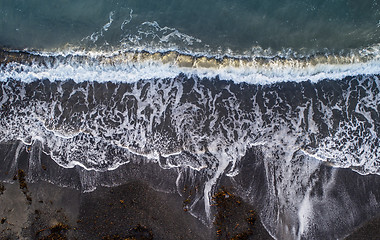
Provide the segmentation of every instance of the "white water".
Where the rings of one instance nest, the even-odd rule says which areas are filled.
[[[12,112],[1,119],[0,142],[19,140],[29,145],[41,143],[43,151],[61,166],[67,168],[79,166],[87,170],[104,171],[113,170],[136,159],[157,163],[163,168],[191,169],[207,176],[203,191],[205,211],[211,222],[210,199],[221,175],[227,174],[231,177],[239,175],[239,169],[235,166],[252,146],[259,147],[264,154],[273,201],[279,209],[276,216],[263,214],[264,221],[275,236],[285,236],[292,238],[306,236],[313,221],[313,206],[319,201],[310,197],[310,191],[314,185],[313,174],[318,170],[321,163],[327,163],[335,167],[352,168],[360,174],[379,174],[380,149],[376,128],[377,120],[370,111],[376,111],[380,101],[379,90],[380,82],[378,77],[367,75],[380,73],[378,61],[375,57],[365,62],[338,64],[325,63],[313,64],[298,60],[243,61],[234,59],[241,64],[232,68],[229,64],[216,64],[212,59],[190,58],[191,67],[181,67],[183,55],[175,53],[160,55],[119,54],[105,57],[98,53],[92,53],[92,57],[80,64],[75,60],[52,62],[45,65],[35,62],[31,64],[10,63],[1,67],[0,76],[2,87],[1,106],[9,106]],[[309,80],[316,85],[323,78],[335,79],[358,74],[366,74],[356,88],[349,85],[336,100],[324,95],[327,101],[309,99],[294,106],[287,99],[280,96],[281,89],[265,90],[263,95],[265,110],[261,109],[258,95],[247,96],[252,107],[249,111],[243,110],[242,101],[228,84],[218,92],[213,92],[202,84],[201,77],[211,78],[216,76],[239,83],[243,82],[262,85],[287,81],[301,82]],[[24,86],[40,79],[47,79],[58,86],[51,99],[39,100],[29,97]],[[96,82],[114,82],[117,88],[105,88],[115,96],[122,95],[122,102],[116,102],[111,98],[104,102],[98,99],[95,89]],[[85,106],[85,110],[69,112],[62,99],[66,93],[71,100],[79,97],[78,104]],[[322,120],[331,134],[327,136],[320,136],[320,127],[314,118],[316,109],[322,113]],[[82,177],[84,191],[90,191],[96,188],[96,178]],[[191,89],[184,89],[183,77],[175,78],[181,73],[194,77],[195,81]],[[348,112],[352,96],[362,89],[365,94],[358,98],[353,114]],[[334,126],[333,111],[338,111],[347,117],[338,127]],[[68,93],[63,87],[66,79],[73,79],[78,85]],[[168,118],[174,135],[157,127]],[[9,84],[10,79],[20,81],[22,86],[17,94]],[[118,92],[122,83],[130,83],[132,91]],[[279,113],[275,107],[284,103],[289,108]],[[189,91],[196,96],[196,101],[186,101]],[[354,115],[359,114],[371,127],[364,127],[364,121]],[[309,145],[314,137],[318,140],[316,146]],[[124,107],[131,101],[135,103],[133,108]],[[17,102],[25,102],[22,107],[16,106]],[[271,97],[276,105],[270,107]],[[196,206],[196,202],[190,206],[190,211]],[[134,55],[140,57],[137,61],[133,59]],[[269,124],[263,116],[270,120]],[[222,93],[230,96],[225,98]]]
[[[52,54],[48,52],[31,52],[32,56],[51,56],[65,58],[73,58],[73,60],[56,61],[49,63],[45,66],[40,64],[24,64],[17,62],[9,63],[0,69],[0,81],[6,81],[10,78],[25,82],[29,82],[40,79],[48,79],[52,81],[63,81],[69,79],[79,82],[91,81],[104,82],[124,82],[128,83],[135,82],[141,79],[158,79],[173,78],[182,73],[188,76],[196,76],[200,78],[213,78],[217,76],[222,80],[231,80],[237,83],[245,82],[251,84],[269,84],[290,81],[299,82],[306,81],[317,82],[324,79],[342,79],[348,76],[380,74],[380,57],[374,53],[364,55],[342,56],[312,57],[308,60],[291,58],[279,59],[275,57],[269,58],[234,58],[226,57],[222,58],[206,57],[197,57],[189,55],[184,55],[177,52],[159,53],[152,53],[146,54],[142,53],[98,52],[73,52]],[[80,63],[75,60],[80,57],[85,57],[85,61]]]

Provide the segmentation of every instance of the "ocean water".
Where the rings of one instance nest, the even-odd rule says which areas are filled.
[[[146,50],[147,46],[154,48],[160,47],[203,52],[207,50],[223,55],[229,52],[240,54],[254,52],[259,49],[277,52],[291,50],[306,54],[312,53],[349,51],[377,45],[380,34],[378,28],[380,17],[378,2],[373,0],[357,1],[330,0],[322,1],[299,0],[275,1],[245,0],[233,1],[220,0],[216,1],[179,1],[167,0],[159,1],[137,1],[103,0],[95,2],[91,0],[50,2],[40,1],[13,1],[1,0],[1,31],[0,44],[12,48],[31,48],[35,49],[60,48],[66,44],[87,46],[92,44],[97,47],[111,46],[135,49],[138,47]]]
[[[276,239],[334,239],[343,237],[375,213],[380,213],[380,192],[366,178],[380,176],[380,2],[374,0],[352,1],[335,0],[313,1],[306,0],[198,1],[119,1],[42,1],[0,0],[0,144],[12,147],[2,151],[2,173],[16,171],[21,157],[28,153],[29,181],[36,181],[41,170],[41,159],[46,156],[63,168],[73,168],[79,170],[82,191],[93,191],[98,185],[108,186],[122,184],[122,178],[96,179],[97,174],[117,172],[118,168],[134,163],[156,164],[164,171],[177,171],[176,185],[179,193],[183,182],[197,183],[200,190],[187,207],[190,213],[209,224],[213,222],[212,196],[219,187],[222,177],[235,182],[245,176],[238,188],[248,201],[261,206],[259,213],[268,232]],[[358,183],[363,181],[360,191],[341,189],[341,169],[353,171]],[[258,172],[265,177],[265,192],[260,201],[253,197],[258,186],[254,181]],[[246,172],[247,161],[261,166],[258,171]],[[57,184],[72,186],[76,185],[58,178],[46,179]],[[1,180],[12,181],[4,174]]]

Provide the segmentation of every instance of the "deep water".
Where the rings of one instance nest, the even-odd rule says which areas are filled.
[[[276,52],[290,49],[308,54],[315,52],[331,52],[338,53],[343,50],[359,49],[377,44],[380,36],[379,28],[380,14],[378,2],[371,0],[360,1],[330,0],[321,1],[301,0],[279,1],[275,0],[231,1],[224,0],[210,1],[188,0],[184,1],[166,0],[159,1],[149,0],[141,1],[133,0],[123,1],[117,0],[107,1],[103,0],[97,1],[89,0],[79,1],[69,0],[57,2],[49,2],[38,0],[29,1],[19,0],[12,1],[0,0],[0,45],[18,49],[23,48],[41,49],[52,48],[62,48],[65,44],[102,47],[106,46],[143,47],[161,47],[203,52],[210,51],[223,54],[230,50],[237,53],[254,52],[260,49],[271,49]]]

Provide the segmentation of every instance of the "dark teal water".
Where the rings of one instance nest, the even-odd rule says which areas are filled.
[[[53,1],[31,0],[0,0],[0,46],[16,49],[24,48],[35,49],[61,48],[67,44],[74,46],[128,48],[154,48],[209,52],[228,53],[230,49],[235,53],[254,52],[258,49],[270,49],[274,51],[290,49],[299,52],[337,52],[350,49],[359,49],[378,44],[380,37],[379,25],[380,17],[380,6],[377,0],[324,0],[320,1],[304,0],[239,0],[235,1],[217,0],[186,0],[182,1],[172,0],[131,0],[123,1],[87,0],[77,1],[71,0]]]

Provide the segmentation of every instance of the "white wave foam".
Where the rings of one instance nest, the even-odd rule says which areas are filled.
[[[109,12],[109,21],[102,26],[98,30],[87,36],[82,38],[81,43],[84,48],[95,47],[99,49],[106,48],[106,49],[113,48],[134,50],[142,48],[142,45],[145,49],[169,48],[173,50],[185,49],[190,46],[194,46],[196,44],[198,47],[205,48],[201,45],[202,41],[200,39],[181,32],[175,28],[167,26],[161,27],[157,21],[145,21],[138,23],[134,22],[131,24],[133,17],[133,9],[129,9],[129,14],[123,17],[124,21],[119,21],[117,17],[115,22],[114,19],[114,14],[126,14],[117,10]],[[107,32],[113,23],[120,26],[118,28],[114,28],[108,34]],[[115,36],[120,36],[116,38]]]
[[[169,42],[175,40],[176,38],[180,39],[189,45],[193,45],[194,42],[200,43],[203,42],[199,39],[186,34],[180,32],[176,29],[165,26],[166,27],[162,27],[155,21],[151,22],[143,22],[140,27],[138,31],[140,35],[145,35],[145,37],[150,36],[150,34],[153,39],[157,38],[162,42]],[[144,27],[149,27],[145,30]]]
[[[95,32],[88,36],[82,39],[82,41],[87,40],[89,40],[93,42],[94,44],[97,40],[98,41],[99,38],[104,36],[104,32],[107,32],[109,28],[113,22],[114,21],[113,17],[115,13],[115,11],[111,11],[109,14],[109,20],[100,30]]]
[[[131,22],[133,17],[132,15],[133,13],[133,9],[130,9],[130,12],[128,17],[126,18],[125,19],[122,23],[120,27],[121,29],[122,30],[123,30],[125,26]]]
[[[45,65],[37,63],[25,64],[17,62],[9,63],[0,69],[0,81],[6,81],[10,78],[26,82],[30,82],[39,79],[48,79],[52,81],[63,81],[69,79],[79,82],[89,81],[106,82],[136,82],[142,79],[159,79],[172,78],[182,73],[189,77],[194,75],[200,78],[211,78],[218,77],[222,80],[231,80],[237,83],[245,82],[252,84],[270,84],[278,82],[291,81],[297,82],[308,81],[316,82],[325,79],[341,79],[348,76],[380,74],[380,57],[375,55],[368,60],[362,61],[361,57],[351,58],[342,57],[337,59],[328,57],[322,57],[310,60],[296,59],[265,59],[260,58],[246,59],[224,58],[220,59],[183,55],[176,52],[162,53],[121,53],[110,53],[106,54],[94,52],[76,52],[64,55],[55,55],[56,58],[61,57],[73,56],[71,60],[66,60]],[[77,62],[76,57],[83,57],[87,57],[85,62]],[[32,53],[42,56],[49,56],[49,53]]]
[[[211,198],[220,177],[224,174],[231,177],[239,176],[239,163],[250,147],[258,148],[262,152],[270,195],[269,204],[262,219],[271,219],[270,228],[292,239],[305,237],[313,227],[317,198],[310,194],[317,184],[315,176],[320,174],[321,162],[330,163],[335,167],[349,167],[361,174],[380,174],[379,162],[380,154],[377,129],[378,119],[376,114],[380,101],[379,89],[380,81],[376,76],[358,76],[336,84],[329,82],[337,91],[332,90],[325,84],[285,84],[277,86],[241,86],[238,90],[234,84],[215,84],[216,90],[196,78],[192,81],[184,81],[180,78],[143,81],[131,84],[98,84],[92,81],[66,86],[66,82],[40,82],[28,84],[12,81],[2,83],[1,106],[7,105],[11,110],[0,118],[0,143],[19,139],[30,146],[37,145],[59,165],[66,168],[78,166],[86,170],[81,177],[83,189],[90,190],[99,184],[96,179],[98,172],[113,170],[129,161],[154,162],[164,169],[177,168],[179,173],[184,169],[203,176],[203,189],[195,201],[204,200],[204,209],[211,220]],[[48,72],[55,69],[59,72],[61,67],[68,67],[73,75],[77,70],[99,72],[107,68],[118,69],[122,66],[144,65],[149,69],[177,69],[178,57],[169,64],[163,61],[173,55],[159,55],[159,60],[152,60],[153,56],[148,54],[150,60],[140,60],[120,63],[114,56],[111,63],[106,63],[108,59],[98,59],[76,67],[72,62],[44,67],[34,63],[30,66],[18,63],[8,64],[2,73],[27,74],[29,66],[32,73],[44,68]],[[44,96],[26,95],[29,87],[45,86],[47,92],[35,90]],[[295,102],[292,94],[281,89],[288,86],[300,91]],[[15,155],[17,159],[24,145],[20,144]],[[189,205],[189,212],[196,206],[195,202]],[[107,94],[98,94],[99,89],[103,89]],[[123,77],[121,70],[118,76],[114,73],[113,77]],[[340,117],[334,119],[333,110]],[[141,67],[137,72],[147,70]],[[74,101],[66,106],[68,100]],[[198,67],[189,70],[198,71]],[[211,68],[199,67],[206,70]],[[308,85],[311,89],[305,90]]]

